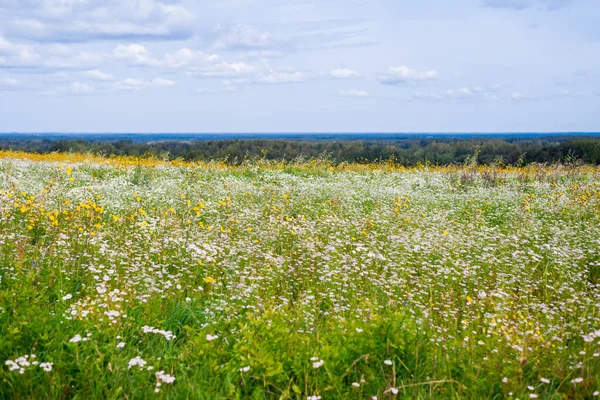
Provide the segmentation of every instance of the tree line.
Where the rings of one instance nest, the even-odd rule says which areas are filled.
[[[509,165],[534,163],[580,162],[596,165],[600,164],[600,137],[553,137],[540,138],[420,138],[353,140],[278,140],[256,139],[206,140],[176,141],[172,140],[142,143],[129,140],[106,140],[62,139],[58,140],[33,138],[0,138],[0,149],[17,150],[34,153],[61,152],[87,152],[103,155],[153,156],[166,159],[201,160],[206,161],[213,160],[224,161],[231,164],[238,164],[259,158],[271,160],[326,159],[333,163],[350,162],[366,163],[390,160],[400,164],[409,166],[428,163],[443,165],[466,162],[476,156],[478,164],[502,163]]]

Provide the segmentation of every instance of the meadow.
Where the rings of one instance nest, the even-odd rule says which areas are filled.
[[[103,158],[82,154],[30,154],[6,151],[0,153],[0,398],[7,399],[393,399],[399,398],[482,399],[585,399],[598,397],[600,384],[600,168],[570,165],[530,165],[523,167],[465,165],[444,167],[424,165],[408,168],[390,164],[329,164],[321,160],[294,163],[260,161],[236,167],[215,162],[184,162],[122,157]]]

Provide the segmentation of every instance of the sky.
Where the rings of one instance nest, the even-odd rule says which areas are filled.
[[[600,131],[600,4],[595,0],[183,0],[0,0],[0,132],[535,132]]]

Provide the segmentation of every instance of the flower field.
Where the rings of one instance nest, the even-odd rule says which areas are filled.
[[[68,154],[35,155],[0,151],[0,399],[150,399],[154,398],[195,399],[273,398],[284,399],[503,398],[583,399],[598,396],[600,389],[600,169],[583,166],[477,167],[418,167],[409,169],[385,164],[334,166],[314,161],[301,164],[263,163],[232,168],[218,163],[191,163]]]

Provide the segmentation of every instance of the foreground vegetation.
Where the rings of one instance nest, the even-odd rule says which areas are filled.
[[[114,157],[108,159],[78,154],[35,155],[0,151],[0,398],[109,398],[113,399],[184,398],[380,399],[397,398],[528,398],[580,399],[596,397],[600,388],[600,168],[585,166],[484,167],[480,166],[404,168],[391,164],[268,163],[233,168],[222,163],[188,163]]]

